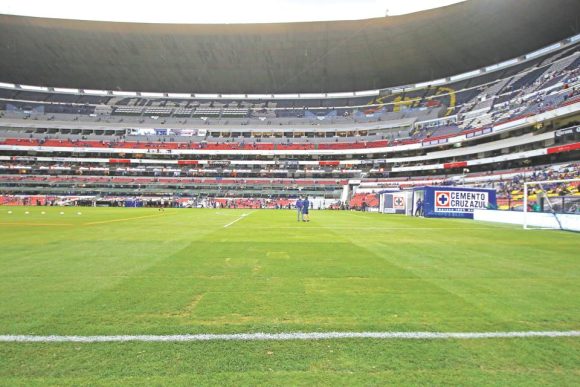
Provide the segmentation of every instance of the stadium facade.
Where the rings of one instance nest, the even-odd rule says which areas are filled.
[[[5,59],[0,66],[0,204],[33,204],[87,202],[115,203],[132,197],[187,206],[212,198],[213,203],[240,206],[287,206],[299,195],[315,196],[323,206],[376,205],[365,193],[430,184],[486,186],[497,189],[504,206],[513,207],[518,201],[518,180],[549,176],[576,177],[580,168],[580,46],[578,1],[552,1],[521,0],[480,2],[470,1],[450,7],[399,17],[352,22],[302,23],[287,25],[213,26],[151,25],[70,21],[0,16],[1,54]],[[554,187],[553,195],[576,195],[579,187]],[[520,20],[503,20],[517,9],[526,9]]]

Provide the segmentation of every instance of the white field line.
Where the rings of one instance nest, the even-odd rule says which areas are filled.
[[[157,214],[153,215],[149,215],[133,217],[116,219],[109,220],[103,221],[99,221],[84,223],[85,226],[90,225],[107,224],[109,223],[122,222],[135,220],[147,218],[156,217],[167,216],[164,214]]]
[[[5,222],[1,222],[0,225],[19,226],[46,226],[50,227],[55,226],[74,226],[74,224],[70,223],[25,223]]]
[[[248,216],[253,212],[249,212],[251,213],[243,214],[237,219],[229,223],[222,228],[226,228],[232,225]]]
[[[301,332],[291,333],[252,333],[230,334],[202,334],[180,335],[129,335],[107,336],[59,336],[55,335],[47,336],[25,335],[0,335],[0,342],[27,343],[60,343],[64,342],[85,343],[116,342],[190,342],[213,341],[276,341],[309,340],[350,339],[414,340],[485,339],[518,338],[545,338],[580,337],[580,331],[519,331],[514,332],[475,332],[453,333],[431,332],[335,332],[305,333]]]
[[[254,227],[249,227],[246,229],[312,229],[345,230],[354,230],[358,231],[371,230],[407,230],[411,231],[418,230],[495,230],[495,227],[363,227],[341,226],[327,226],[329,227],[315,226],[306,225],[302,226],[290,226],[262,227],[258,226]]]

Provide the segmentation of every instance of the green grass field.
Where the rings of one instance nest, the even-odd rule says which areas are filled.
[[[294,211],[255,210],[177,210],[133,209],[0,207],[0,335],[111,335],[279,332],[377,331],[482,332],[505,331],[567,331],[580,329],[580,234],[554,231],[525,231],[519,228],[461,220],[420,219],[353,212],[312,212],[311,223],[296,223]],[[403,384],[576,385],[580,382],[580,337],[464,340],[401,340],[345,339],[313,341],[102,343],[0,343],[0,385],[108,385],[304,385],[308,384],[367,385]],[[224,228],[245,213],[250,215]]]

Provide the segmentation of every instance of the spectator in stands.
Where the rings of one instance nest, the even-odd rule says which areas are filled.
[[[300,196],[296,202],[295,207],[297,211],[297,220],[299,223],[302,219],[303,221],[303,201],[301,197]]]

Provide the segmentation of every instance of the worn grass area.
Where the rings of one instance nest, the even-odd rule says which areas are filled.
[[[552,231],[533,231],[462,220],[434,220],[344,212],[313,212],[311,223],[298,223],[292,211],[110,209],[4,208],[0,209],[0,334],[92,335],[321,331],[434,331],[449,332],[551,330],[580,330],[580,234]],[[0,344],[0,383],[5,385],[64,384],[340,384],[538,384],[571,385],[580,379],[580,340],[576,338],[424,341],[336,340],[308,342],[208,342],[202,343]],[[224,229],[243,214],[250,215]]]

